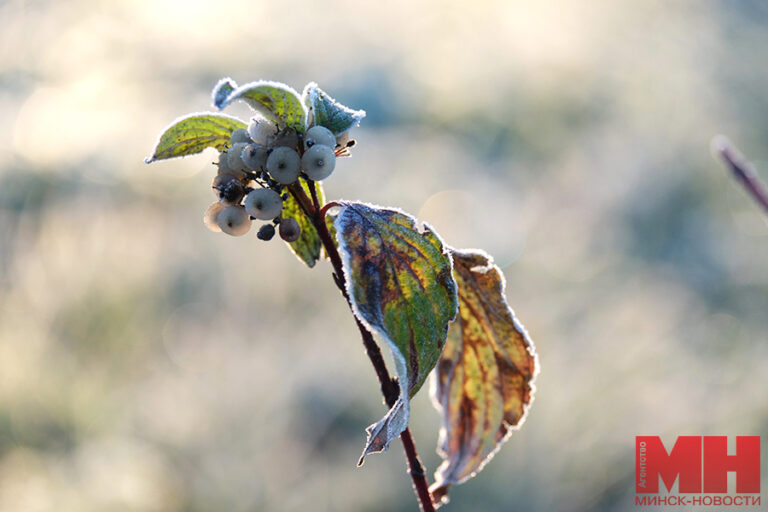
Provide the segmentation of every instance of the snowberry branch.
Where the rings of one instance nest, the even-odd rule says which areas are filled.
[[[290,192],[294,197],[304,212],[312,221],[319,235],[331,262],[334,272],[334,281],[351,308],[351,302],[346,290],[345,282],[340,255],[328,229],[325,218],[328,208],[338,205],[332,202],[325,205],[319,205],[318,198],[314,181],[308,181],[311,197],[311,201],[300,186],[294,184],[288,187]],[[434,512],[434,508],[425,474],[425,470],[418,455],[409,426],[399,435],[406,454],[409,473],[411,477],[413,486],[423,512]],[[368,356],[377,375],[386,404],[391,408],[396,401],[399,393],[396,381],[390,376],[380,350],[369,331],[355,315],[355,320]]]
[[[324,202],[322,190],[316,183],[333,174],[337,158],[347,156],[356,142],[348,137],[350,131],[366,114],[341,105],[312,83],[308,84],[301,96],[285,84],[260,80],[240,87],[229,77],[218,82],[212,94],[213,104],[221,110],[236,99],[244,100],[261,113],[246,123],[233,117],[217,113],[196,113],[179,118],[163,130],[147,163],[199,153],[209,146],[219,150],[218,169],[211,185],[216,199],[205,212],[204,223],[211,231],[236,236],[245,235],[254,224],[260,224],[256,236],[266,242],[278,235],[305,264],[312,268],[324,250],[332,264],[334,281],[351,309],[367,354],[375,370],[389,413],[370,429],[364,454],[385,450],[399,432],[414,490],[422,511],[433,512],[442,495],[432,495],[407,422],[408,408],[396,407],[402,402],[407,405],[409,396],[400,392],[401,383],[409,382],[416,392],[437,362],[444,339],[458,308],[457,283],[451,274],[451,256],[445,251],[427,254],[418,249],[442,245],[435,233],[421,233],[410,216],[398,210],[356,204],[377,219],[362,236],[354,237],[344,230],[356,227],[354,223],[337,222],[335,227],[330,225],[329,210],[338,206],[341,220],[348,211],[348,203]],[[403,252],[403,259],[413,257],[437,270],[425,278],[431,285],[399,293],[403,301],[394,308],[401,311],[411,308],[416,318],[435,313],[435,321],[419,326],[407,322],[402,326],[411,330],[411,344],[417,344],[404,353],[389,335],[390,327],[372,323],[370,309],[363,312],[353,305],[352,291],[347,291],[347,279],[355,283],[354,290],[371,288],[379,312],[385,310],[387,315],[399,313],[383,306],[393,298],[376,290],[369,277],[355,271],[356,262],[342,262],[340,246],[349,249],[350,242],[364,248],[371,237],[378,236],[382,243],[392,244],[392,215],[402,220],[407,237],[411,242]],[[414,364],[398,366],[397,379],[391,376],[369,324],[388,333],[387,339],[398,361],[406,358]],[[396,274],[380,265],[383,277],[397,279]],[[416,266],[404,270],[418,274]],[[406,339],[399,329],[395,337]]]
[[[746,190],[761,207],[768,213],[768,186],[760,180],[753,166],[725,137],[719,136],[713,142],[715,150],[722,159],[729,167],[736,179],[743,185]]]

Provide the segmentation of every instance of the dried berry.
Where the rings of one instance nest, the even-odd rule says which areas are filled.
[[[298,223],[295,219],[289,218],[283,220],[279,225],[279,234],[282,239],[287,242],[293,242],[299,239],[301,233],[301,229]]]
[[[257,233],[257,237],[261,240],[268,241],[274,237],[275,233],[275,227],[271,224],[266,224],[261,227]]]
[[[231,206],[239,204],[244,196],[245,192],[242,183],[235,176],[228,174],[220,174],[215,177],[212,184],[212,187],[218,198],[221,203],[226,206]]]

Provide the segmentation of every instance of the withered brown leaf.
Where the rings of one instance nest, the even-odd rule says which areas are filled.
[[[534,387],[533,382],[538,371],[538,362],[532,341],[506,302],[504,276],[489,255],[479,250],[451,250],[454,277],[458,285],[459,313],[449,330],[448,337],[436,369],[431,392],[434,403],[443,416],[437,450],[443,459],[435,474],[435,482],[430,489],[436,504],[446,503],[449,486],[465,482],[483,468],[513,431],[522,425],[533,398]]]

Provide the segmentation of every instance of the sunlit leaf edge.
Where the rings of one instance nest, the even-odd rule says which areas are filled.
[[[349,131],[353,128],[359,125],[362,120],[366,115],[365,110],[356,110],[346,106],[336,100],[318,86],[317,82],[310,82],[304,87],[301,97],[303,103],[307,110],[307,123],[317,124],[317,120],[314,116],[315,102],[319,94],[323,94],[334,107],[347,116],[351,119],[342,129],[332,129],[332,127],[321,124],[332,131],[337,137]]]
[[[489,263],[483,267],[474,267],[470,270],[477,268],[483,268],[489,271],[496,269],[500,277],[500,295],[502,304],[506,307],[513,320],[514,327],[523,337],[529,347],[534,360],[533,364],[534,370],[528,385],[530,389],[530,401],[523,406],[523,411],[518,422],[514,425],[506,424],[506,433],[497,443],[494,449],[488,453],[475,471],[468,475],[454,482],[433,483],[429,492],[440,494],[437,497],[437,505],[448,503],[447,491],[453,485],[458,485],[464,483],[473,478],[490,462],[514,432],[520,430],[525,423],[536,397],[536,381],[541,369],[538,352],[534,343],[527,330],[519,320],[507,300],[506,289],[506,277],[499,267],[495,263],[493,257],[483,249],[472,248],[466,249],[457,249],[448,245],[447,249],[451,255],[455,253],[472,254],[485,258]],[[440,415],[444,415],[444,408],[437,395],[437,379],[436,366],[431,375],[429,393],[433,405]],[[444,438],[447,434],[441,421],[436,452],[443,460],[448,454],[442,449]],[[451,323],[451,325],[457,320],[458,314]],[[453,265],[453,256],[450,257]]]
[[[265,117],[272,121],[282,125],[286,125],[302,133],[306,130],[307,110],[301,97],[297,91],[287,84],[280,82],[268,80],[260,80],[237,86],[236,82],[230,78],[222,78],[214,88],[212,94],[213,105],[220,109],[224,109],[234,101],[238,99],[242,99],[253,109]],[[299,120],[294,123],[287,123],[285,119],[275,112],[267,108],[262,104],[255,104],[243,95],[250,90],[261,87],[272,87],[280,90],[286,94],[293,97],[297,106],[301,109],[301,115]],[[222,91],[230,91],[225,97]]]
[[[158,150],[165,136],[175,127],[181,123],[192,119],[196,117],[211,117],[225,119],[232,122],[234,128],[229,133],[235,129],[240,128],[245,128],[248,126],[241,120],[232,116],[218,112],[195,112],[180,116],[172,121],[162,129],[153,147],[152,156],[145,158],[144,162],[148,164],[156,161],[173,159],[191,155],[198,154],[208,147],[213,147],[218,150],[227,149],[229,141],[229,134],[226,138],[222,137],[213,139],[221,142],[208,144],[195,151],[183,154],[161,157],[157,156]]]

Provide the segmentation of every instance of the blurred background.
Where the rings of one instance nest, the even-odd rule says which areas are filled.
[[[268,243],[207,232],[200,219],[211,200],[214,152],[145,166],[160,130],[181,114],[210,109],[209,91],[219,78],[282,80],[299,90],[311,79],[345,104],[369,113],[354,135],[359,144],[326,183],[327,196],[399,206],[433,224],[451,246],[487,248],[506,273],[508,300],[537,343],[542,368],[529,420],[476,479],[453,489],[449,510],[629,510],[633,508],[634,435],[659,435],[669,444],[679,435],[768,435],[768,314],[768,226],[760,211],[709,154],[712,135],[726,132],[768,179],[768,4],[754,1],[512,2],[508,1],[270,2],[180,0],[46,1],[0,0],[0,498],[0,511],[416,511],[400,443],[356,468],[368,426],[385,412],[376,380],[346,306],[331,280],[327,261],[309,270],[278,240]],[[424,390],[413,402],[412,430],[430,476],[439,462],[435,449],[439,419]],[[248,108],[238,104],[229,112],[247,118]]]

